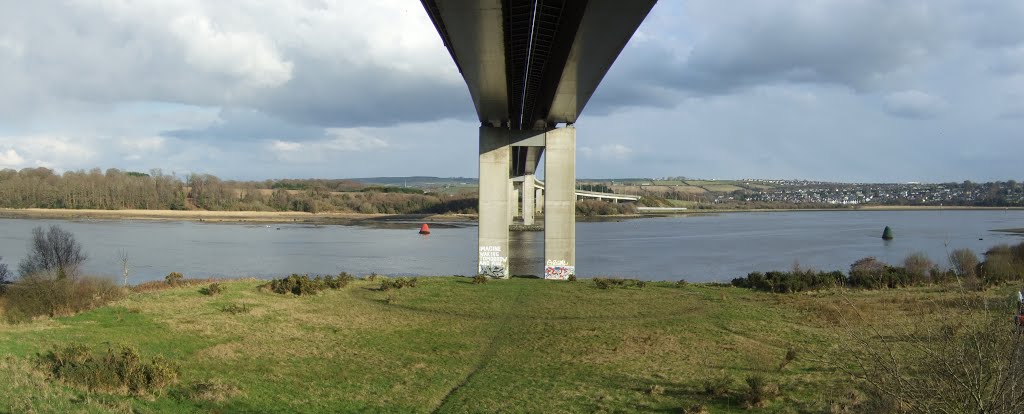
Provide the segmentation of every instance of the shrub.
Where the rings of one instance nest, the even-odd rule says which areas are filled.
[[[382,280],[379,290],[386,291],[393,289],[411,288],[417,286],[417,278],[410,278],[386,279]]]
[[[224,288],[220,283],[213,283],[208,286],[201,288],[200,291],[201,294],[210,296],[217,295],[223,292]]]
[[[746,378],[746,383],[748,388],[745,394],[745,404],[749,407],[764,407],[766,403],[775,397],[779,394],[779,389],[777,385],[769,382],[763,377],[759,375],[753,375]]]
[[[184,277],[181,273],[177,272],[172,272],[165,276],[165,281],[168,285],[172,286],[176,286],[181,283]]]
[[[885,270],[885,264],[873,257],[865,257],[854,262],[851,266],[849,276],[849,282],[851,286],[870,288],[878,288],[882,287],[882,275]]]
[[[777,271],[771,271],[766,273],[756,272],[749,273],[746,277],[733,279],[731,283],[733,286],[778,293],[792,293],[810,290],[816,290],[829,288],[846,283],[846,279],[842,272],[837,271],[827,272],[822,272],[811,270],[797,270],[791,272]]]
[[[113,280],[92,277],[62,278],[56,275],[36,273],[24,276],[17,282],[8,286],[8,292],[5,296],[5,313],[9,321],[14,322],[26,321],[38,316],[67,316],[104,305],[123,296],[124,291]]]
[[[487,283],[489,278],[487,276],[480,274],[482,275],[477,275],[473,277],[472,282],[472,284],[482,284]]]
[[[608,289],[617,287],[624,288],[633,287],[644,288],[647,282],[635,279],[611,278],[593,278],[592,280],[597,288],[602,289]]]
[[[293,274],[287,277],[274,280],[263,286],[275,293],[282,294],[290,293],[298,296],[305,295],[315,294],[325,289],[326,286],[320,277],[312,279],[307,275]]]
[[[784,356],[783,360],[780,365],[779,369],[781,370],[797,359],[797,351],[793,348],[789,348]]]
[[[705,381],[704,386],[704,391],[707,395],[715,397],[721,397],[727,395],[733,383],[733,379],[727,374],[722,374],[721,376],[711,379]]]
[[[909,275],[916,280],[923,282],[930,282],[930,270],[936,266],[923,252],[915,252],[908,255],[904,260],[904,267]]]
[[[576,275],[574,274],[570,274],[567,279],[567,281],[572,282],[576,282],[578,279]]]
[[[54,378],[75,385],[83,387],[91,391],[128,392],[134,394],[143,394],[160,392],[173,383],[177,377],[177,370],[160,356],[145,361],[136,349],[128,346],[110,347],[104,354],[97,356],[84,345],[77,344],[54,349],[40,357],[40,362]]]
[[[684,279],[681,279],[675,283],[675,286],[678,287],[687,287],[689,284],[689,282]]]
[[[0,263],[0,294],[3,294],[5,290],[7,284],[10,283],[10,273],[6,264],[1,262]],[[0,261],[2,261],[2,257],[0,257]]]
[[[973,279],[977,277],[976,268],[978,264],[978,259],[976,254],[970,249],[965,248],[963,249],[956,249],[949,254],[949,261],[952,269],[958,277],[965,279]]]
[[[32,239],[29,243],[29,254],[19,263],[19,271],[22,277],[38,273],[54,273],[58,278],[73,277],[77,276],[78,268],[88,258],[81,250],[81,246],[75,239],[73,234],[56,225],[51,225],[46,232],[42,227],[35,227],[32,232]]]

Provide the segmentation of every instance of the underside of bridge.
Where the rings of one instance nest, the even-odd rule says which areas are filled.
[[[543,204],[545,240],[545,278],[564,279],[575,273],[575,178],[576,120],[607,71],[657,0],[420,0],[467,84],[481,123],[479,134],[480,187],[479,204],[478,273],[501,278],[509,277],[509,225],[522,197],[523,224],[533,224],[534,203]],[[545,189],[543,200],[534,194],[534,175],[544,153]],[[513,187],[514,177],[523,177],[519,190]]]

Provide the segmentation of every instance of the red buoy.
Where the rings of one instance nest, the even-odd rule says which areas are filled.
[[[420,229],[419,234],[423,234],[425,235],[430,234],[430,230],[428,225],[425,223],[423,224],[422,224]]]

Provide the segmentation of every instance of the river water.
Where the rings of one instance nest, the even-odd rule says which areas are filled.
[[[825,270],[845,270],[857,259],[871,255],[895,265],[911,252],[921,251],[943,266],[950,250],[967,247],[981,253],[995,244],[1024,241],[1021,236],[991,230],[1024,227],[1024,210],[930,210],[926,211],[812,211],[721,214],[635,219],[612,222],[581,222],[577,224],[577,273],[583,277],[609,275],[657,280],[725,281],[752,271],[787,270],[798,260],[801,266]],[[417,235],[418,223],[378,228],[362,226],[287,224],[227,224],[184,221],[0,219],[0,254],[13,272],[26,251],[32,227],[56,224],[74,233],[89,256],[84,272],[99,275],[120,275],[117,252],[122,249],[129,254],[131,283],[159,279],[173,270],[191,277],[276,277],[292,273],[335,274],[344,271],[357,274],[379,273],[393,275],[469,275],[475,273],[477,227],[434,228],[430,236]],[[513,255],[521,257],[511,263],[513,274],[542,274],[543,232],[513,232],[510,243]],[[893,227],[896,238],[887,242],[879,238],[885,225]]]

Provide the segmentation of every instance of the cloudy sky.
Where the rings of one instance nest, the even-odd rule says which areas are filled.
[[[45,1],[0,0],[0,168],[49,167],[62,171],[95,167],[208,173],[238,179],[428,175],[476,177],[477,123],[468,91],[418,0],[172,1],[85,0]],[[578,176],[609,177],[803,178],[848,181],[980,181],[1024,178],[1024,40],[1024,2],[999,0],[837,0],[775,1],[661,0],[624,50],[578,121]]]

